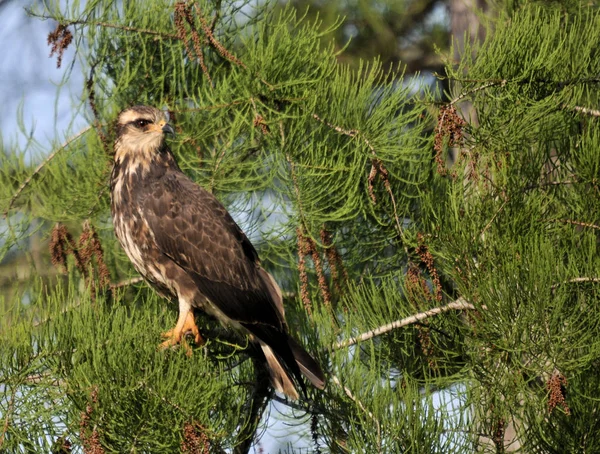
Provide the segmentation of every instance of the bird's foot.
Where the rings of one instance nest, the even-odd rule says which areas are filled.
[[[159,345],[161,349],[167,349],[179,344],[184,348],[187,356],[191,356],[192,351],[184,336],[189,333],[193,336],[195,344],[200,346],[205,344],[205,342],[200,333],[196,325],[193,313],[191,311],[187,313],[184,323],[179,327],[180,323],[174,328],[161,334],[161,337],[167,339]]]

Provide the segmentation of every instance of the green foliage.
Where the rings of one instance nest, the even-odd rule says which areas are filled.
[[[406,66],[408,73],[413,74],[419,72],[443,72],[442,60],[436,49],[447,51],[451,40],[447,28],[447,18],[443,16],[448,2],[437,0],[331,0],[326,2],[317,0],[294,0],[290,2],[279,2],[278,7],[283,8],[291,5],[310,19],[320,18],[326,25],[343,20],[342,26],[338,27],[332,34],[338,49],[344,49],[338,58],[356,70],[364,60],[370,60],[377,55],[385,68],[395,67],[399,65]]]
[[[600,137],[598,105],[600,16],[595,8],[521,3],[498,12],[476,53],[467,47],[457,66],[444,69],[455,86],[436,123],[430,114],[436,109],[431,99],[376,61],[349,67],[339,63],[329,38],[339,29],[286,9],[229,2],[114,2],[100,0],[63,9],[55,4],[33,14],[56,19],[73,33],[86,81],[77,107],[88,115],[90,127],[65,142],[57,140],[38,170],[26,163],[24,152],[0,156],[0,210],[8,212],[0,250],[5,265],[31,274],[6,294],[0,319],[0,449],[9,452],[48,452],[60,436],[85,452],[179,452],[195,438],[215,452],[236,449],[245,453],[260,432],[262,411],[275,396],[258,396],[262,374],[249,359],[247,341],[202,317],[202,332],[210,341],[202,348],[159,351],[160,333],[173,325],[176,309],[140,283],[128,283],[134,272],[111,231],[108,186],[115,115],[130,104],[146,103],[169,109],[178,136],[169,142],[185,172],[220,197],[246,231],[283,290],[290,329],[324,365],[329,380],[325,391],[307,389],[307,398],[288,406],[286,418],[301,426],[315,452],[475,452],[494,447],[500,453],[509,445],[507,426],[513,425],[518,445],[526,452],[596,451],[599,338],[598,182]],[[56,221],[65,225],[72,238],[66,257],[37,251],[27,241],[56,243]],[[93,229],[103,250],[88,261],[77,238]],[[449,106],[465,107],[465,125]],[[451,167],[446,157],[450,147],[459,149]],[[103,282],[105,264],[112,285]]]
[[[429,202],[442,226],[436,242],[444,257],[453,258],[446,268],[460,294],[473,303],[487,307],[474,322],[473,333],[469,340],[474,374],[483,389],[472,389],[493,418],[480,418],[487,433],[500,421],[513,422],[519,432],[518,439],[525,452],[572,452],[589,445],[588,436],[595,431],[583,422],[596,406],[595,398],[578,385],[582,371],[597,368],[600,351],[597,332],[598,271],[597,246],[598,212],[596,154],[589,150],[599,148],[597,114],[588,108],[597,105],[598,67],[597,55],[599,14],[593,8],[582,8],[570,16],[557,9],[526,5],[510,17],[502,15],[473,60],[467,50],[460,66],[450,76],[461,81],[461,93],[475,105],[476,119],[469,127],[469,138],[448,187],[449,203]],[[566,383],[557,395],[567,398],[563,406],[551,392],[552,377],[566,377]],[[599,383],[591,373],[589,386],[598,390]]]

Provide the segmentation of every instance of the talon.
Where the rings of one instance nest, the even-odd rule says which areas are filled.
[[[171,329],[165,332],[161,333],[161,338],[163,338],[165,339],[173,337],[173,333],[174,329]]]
[[[205,342],[200,333],[195,323],[193,312],[191,311],[186,314],[183,323],[180,323],[181,319],[174,328],[161,334],[161,337],[168,339],[160,344],[160,349],[165,349],[170,348],[178,344],[184,348],[187,356],[191,356],[192,352],[190,347],[184,337],[187,333],[191,333],[194,337],[195,344],[200,346],[205,344]]]

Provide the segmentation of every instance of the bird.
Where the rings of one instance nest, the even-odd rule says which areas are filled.
[[[135,269],[160,295],[178,303],[179,315],[175,327],[162,335],[167,338],[160,346],[165,349],[183,343],[185,334],[191,332],[197,345],[204,342],[195,322],[194,312],[197,308],[212,317],[228,328],[232,328],[248,336],[264,359],[273,388],[294,400],[299,399],[298,388],[306,395],[306,388],[302,376],[318,389],[324,389],[325,377],[319,364],[290,334],[286,320],[281,290],[273,277],[261,267],[257,251],[226,209],[213,194],[200,186],[182,172],[165,140],[166,135],[174,135],[174,130],[164,112],[154,107],[135,105],[124,110],[118,115],[114,148],[114,163],[110,179],[111,211],[115,234]]]

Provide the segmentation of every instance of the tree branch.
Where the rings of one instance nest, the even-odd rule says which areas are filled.
[[[129,31],[152,35],[175,40],[180,39],[176,34],[166,33],[148,29],[144,29],[135,27],[116,24],[100,21],[96,22],[83,20],[64,20],[66,21],[58,21],[66,27],[73,25],[79,25],[92,26],[117,29],[125,31]],[[31,16],[46,20],[48,19],[57,20],[55,17],[42,14],[36,14],[29,10],[28,11]]]
[[[483,239],[485,232],[489,229],[496,218],[501,211],[502,211],[509,199],[508,197],[502,204],[489,221],[481,232],[479,236]],[[475,237],[473,240],[475,241]]]
[[[118,282],[114,283],[111,283],[109,286],[111,290],[128,286],[136,284],[144,281],[144,278],[140,276],[136,277],[135,277]]]
[[[600,117],[600,110],[593,109],[579,106],[572,106],[563,105],[563,108],[568,109],[574,110],[581,113],[597,117]]]
[[[491,81],[473,89],[464,92],[459,95],[448,103],[449,105],[453,105],[460,101],[466,97],[477,92],[493,86],[497,86],[499,85],[503,87],[506,85],[507,81],[505,78],[501,80]]]
[[[413,324],[430,317],[452,310],[478,310],[478,308],[472,304],[467,302],[462,296],[456,300],[444,306],[437,307],[387,324],[344,341],[341,341],[333,345],[333,351],[350,346],[362,341],[368,340],[391,331],[395,329],[404,327]],[[481,306],[482,309],[487,309],[486,306]]]
[[[547,221],[550,222],[560,222],[564,223],[583,227],[587,227],[600,230],[600,226],[591,223],[587,223],[579,221],[576,221],[568,219],[551,219]]]
[[[0,449],[3,445],[5,440],[6,433],[7,434],[10,423],[11,412],[12,413],[14,409],[14,404],[16,392],[16,388],[13,388],[9,401],[8,406],[3,425],[2,432],[0,436]]]
[[[551,288],[553,290],[562,285],[573,283],[589,282],[596,283],[600,283],[600,278],[596,277],[579,277],[560,282],[552,285]]]

